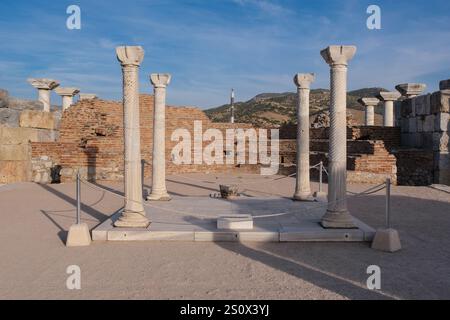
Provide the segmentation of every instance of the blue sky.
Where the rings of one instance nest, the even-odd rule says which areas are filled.
[[[145,57],[140,69],[141,93],[151,93],[152,89],[148,79],[150,73],[167,72],[172,73],[172,82],[168,90],[168,104],[198,106],[204,108],[228,103],[229,89],[235,87],[237,101],[246,100],[259,93],[295,91],[292,79],[295,73],[316,72],[315,88],[329,88],[329,69],[319,54],[320,50],[331,44],[353,44],[359,48],[349,67],[349,90],[378,85],[392,90],[397,83],[422,82],[428,84],[428,91],[437,90],[439,80],[450,78],[450,0],[407,1],[323,0],[308,1],[292,0],[162,0],[29,1],[22,0],[8,1],[2,0],[0,4],[0,87],[9,90],[11,95],[26,98],[35,98],[37,93],[25,80],[29,77],[47,77],[59,80],[62,86],[75,86],[86,92],[94,92],[104,99],[121,99],[121,70],[115,56],[115,47],[121,45],[142,45],[145,51]],[[81,7],[82,30],[67,30],[66,25],[66,8],[73,3]],[[380,5],[382,12],[382,30],[370,30],[366,29],[367,7],[371,4]],[[60,104],[60,98],[54,94],[52,102]]]

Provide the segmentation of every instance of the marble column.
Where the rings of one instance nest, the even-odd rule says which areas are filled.
[[[348,211],[346,198],[347,154],[347,126],[346,119],[347,71],[348,61],[352,59],[356,52],[356,46],[331,46],[321,51],[321,55],[330,67],[330,124],[328,180],[328,208],[321,221],[323,228],[354,228],[356,227],[352,217]]]
[[[143,205],[142,188],[141,165],[140,132],[140,123],[139,118],[140,114],[139,103],[139,80],[138,73],[140,64],[145,54],[141,46],[124,46],[116,48],[117,57],[121,64],[123,75],[123,103],[124,125],[124,180],[125,200],[123,213],[119,219],[113,224],[117,227],[141,227],[146,228],[150,223],[146,215]]]
[[[153,139],[152,174],[152,185],[151,194],[147,196],[147,200],[154,201],[167,201],[171,199],[167,191],[165,177],[165,120],[166,98],[166,88],[171,79],[171,74],[152,74],[150,78],[151,82],[154,87],[154,101],[153,124]]]
[[[56,80],[42,78],[42,79],[29,78],[27,81],[34,87],[39,90],[38,91],[38,100],[43,103],[43,111],[48,112],[50,112],[51,104],[51,98],[50,100],[51,90],[52,90],[59,86],[59,84]]]
[[[365,125],[368,126],[374,126],[374,120],[375,114],[374,110],[375,106],[377,106],[380,101],[379,99],[375,98],[362,98],[358,99],[358,101],[361,105],[365,107]]]
[[[60,88],[56,88],[55,92],[59,95],[62,96],[62,109],[63,111],[69,108],[73,103],[73,97],[77,94],[78,94],[80,90],[76,88],[64,87],[58,87]]]
[[[310,134],[309,136],[310,128],[309,111],[310,85],[315,79],[314,74],[309,73],[307,74],[297,74],[294,78],[294,82],[297,87],[297,142],[296,165],[296,185],[293,199],[299,201],[312,201],[314,200],[311,194],[310,181]]]
[[[384,101],[384,110],[383,125],[386,127],[394,127],[394,101],[398,100],[401,96],[401,94],[397,92],[380,92],[378,96],[380,100]]]
[[[97,95],[96,94],[88,93],[81,93],[80,92],[79,97],[81,101],[86,100],[92,100],[97,98]]]
[[[406,83],[404,84],[400,84],[395,87],[397,91],[399,91],[402,96],[402,97],[409,98],[415,97],[421,94],[426,88],[426,84],[414,83]]]

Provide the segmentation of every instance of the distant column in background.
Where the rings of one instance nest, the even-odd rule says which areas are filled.
[[[396,92],[380,92],[378,98],[379,96],[380,100],[384,101],[384,110],[383,125],[386,127],[394,127],[394,101],[398,100],[401,96],[400,93]]]
[[[56,88],[55,92],[62,97],[62,109],[63,111],[69,108],[73,103],[73,97],[81,91],[77,88],[64,87],[58,87],[60,88]]]
[[[27,81],[34,87],[39,90],[38,91],[38,100],[43,103],[43,111],[48,112],[50,112],[51,104],[51,100],[50,98],[51,94],[51,90],[52,90],[59,86],[59,84],[56,80],[41,78],[42,79],[29,78]]]
[[[377,106],[380,101],[379,99],[375,98],[362,98],[358,99],[358,101],[361,105],[365,107],[365,125],[368,126],[374,126],[375,119],[375,114],[374,110],[375,106]]]
[[[234,107],[234,100],[235,96],[234,89],[232,89],[231,92],[230,102],[231,108],[231,114],[230,123],[232,123],[232,125],[235,121],[234,110],[235,112]]]

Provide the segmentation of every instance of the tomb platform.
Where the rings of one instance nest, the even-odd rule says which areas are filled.
[[[326,210],[326,203],[317,202],[309,203],[297,202],[285,197],[251,197],[243,196],[230,200],[218,198],[173,196],[172,201],[158,203],[146,202],[145,207],[147,215],[151,222],[148,228],[120,228],[114,227],[114,221],[120,217],[121,211],[117,212],[92,231],[92,237],[94,241],[198,241],[221,242],[371,242],[374,236],[375,230],[358,219],[353,218],[358,229],[325,229],[319,223]],[[226,230],[217,228],[217,219],[221,217],[247,217],[250,215],[253,220],[253,229]]]

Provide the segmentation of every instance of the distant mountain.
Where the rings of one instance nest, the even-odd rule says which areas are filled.
[[[235,121],[242,123],[250,123],[256,126],[264,127],[271,126],[279,126],[285,123],[296,123],[296,93],[289,92],[283,93],[262,93],[245,102],[239,102],[235,103]],[[356,120],[360,122],[361,115],[360,114],[363,108],[357,101],[360,97],[372,97],[378,94],[384,88],[365,88],[348,92],[347,99],[347,104],[350,111],[354,110]],[[310,97],[310,110],[311,118],[322,112],[329,109],[330,93],[328,89],[312,89]],[[230,116],[230,105],[226,104],[221,106],[205,110],[205,112],[213,122],[229,122]]]

